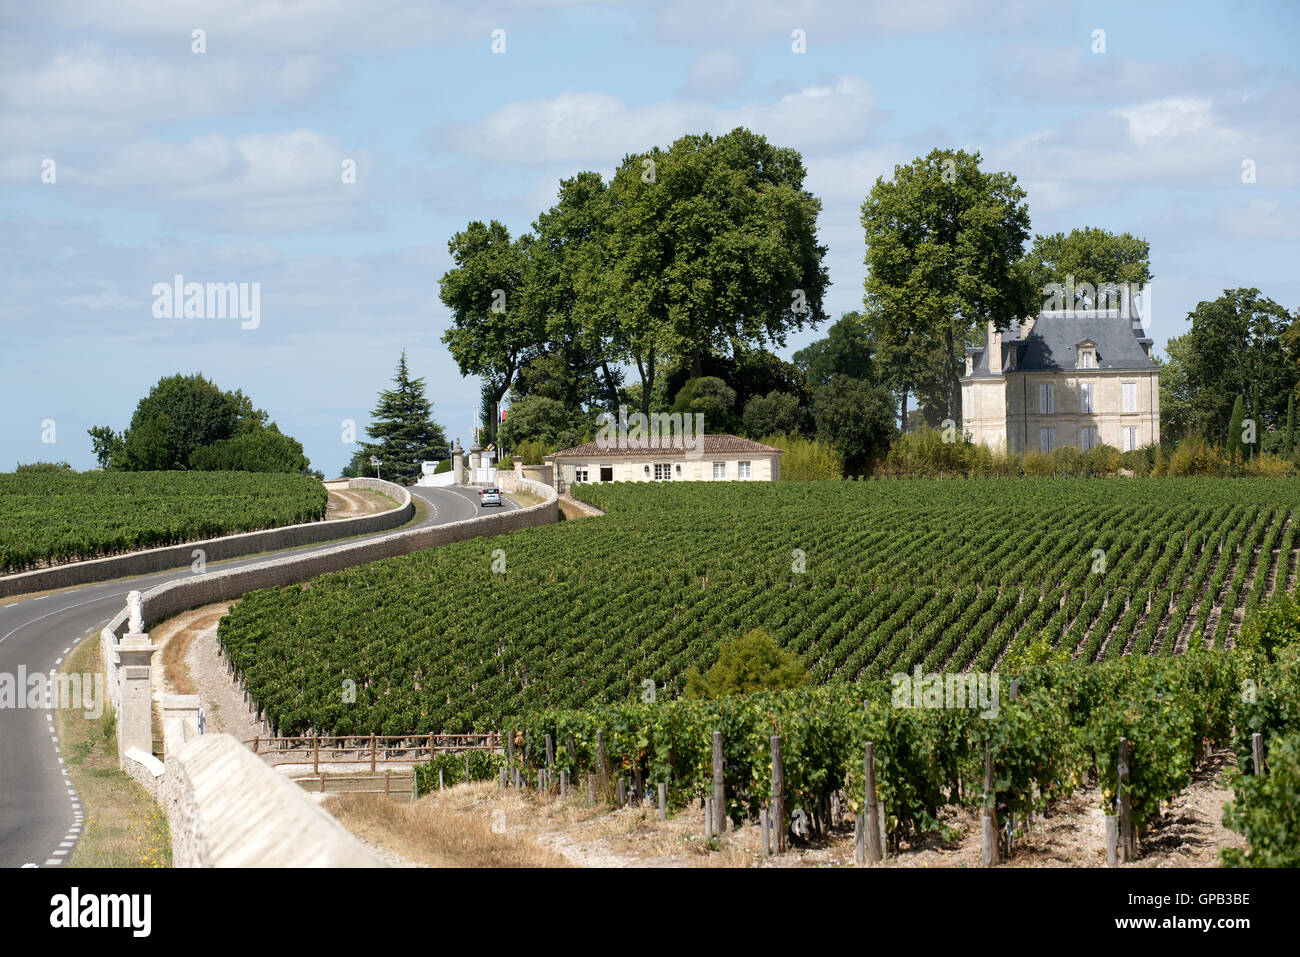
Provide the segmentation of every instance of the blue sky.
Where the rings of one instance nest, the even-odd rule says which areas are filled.
[[[440,340],[449,320],[436,286],[449,264],[445,241],[471,219],[501,219],[517,234],[552,202],[558,180],[585,168],[609,173],[622,157],[691,133],[746,126],[804,154],[809,188],[824,201],[818,230],[828,249],[830,315],[860,307],[865,266],[859,207],[875,178],[937,146],[980,150],[987,168],[1012,171],[1025,188],[1036,234],[1093,225],[1150,239],[1154,280],[1151,332],[1158,345],[1186,330],[1187,311],[1229,287],[1254,286],[1292,310],[1300,305],[1300,82],[1295,65],[1300,3],[1074,3],[1061,0],[914,0],[904,3],[661,0],[658,4],[537,0],[494,3],[219,0],[191,3],[46,0],[0,12],[0,469],[39,459],[94,465],[86,429],[99,423],[124,428],[137,401],[162,374],[200,371],[226,389],[241,388],[303,444],[314,466],[335,475],[349,458],[342,421],[364,423],[404,347],[450,437],[468,440],[478,381],[462,379]],[[189,281],[261,283],[261,325],[251,330],[230,319],[155,319],[151,287],[180,273]],[[778,352],[787,356],[821,331],[795,336]],[[341,163],[356,162],[356,183],[342,183]],[[193,53],[193,30],[205,30],[206,53]],[[806,53],[792,52],[793,30],[805,31]],[[492,32],[504,30],[505,53],[492,53]],[[1255,183],[1242,182],[1242,161],[1254,160]],[[54,160],[54,183],[41,181],[44,161]],[[1093,52],[1095,30],[1104,30],[1105,52]]]

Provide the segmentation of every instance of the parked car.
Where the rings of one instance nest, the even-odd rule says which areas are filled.
[[[480,502],[481,506],[492,505],[502,506],[502,496],[499,488],[487,487],[480,490]]]

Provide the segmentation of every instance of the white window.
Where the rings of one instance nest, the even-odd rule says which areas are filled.
[[[574,477],[573,481],[576,483],[584,483],[588,482],[588,468],[574,468]]]
[[[1137,384],[1134,382],[1126,382],[1122,384],[1122,411],[1125,413],[1133,413],[1137,411],[1137,405],[1136,392]]]
[[[1082,428],[1080,432],[1080,450],[1087,451],[1095,447],[1097,443],[1097,432],[1096,428]]]
[[[1138,447],[1137,428],[1133,427],[1125,427],[1123,430],[1123,446],[1122,451],[1135,451]]]
[[[1080,385],[1080,411],[1083,413],[1092,413],[1095,411],[1094,407],[1095,387],[1095,383],[1084,383]]]
[[[672,465],[669,463],[656,463],[654,466],[654,479],[657,481],[671,480],[672,476]]]
[[[1039,393],[1039,410],[1040,414],[1054,414],[1054,387],[1052,383],[1040,384]]]
[[[714,480],[725,480],[727,476],[726,462],[714,462],[712,465],[712,476]]]
[[[1081,348],[1078,355],[1078,367],[1088,369],[1096,368],[1096,360],[1095,351],[1091,348]]]
[[[751,463],[747,461],[738,462],[738,478],[743,480],[752,478]]]
[[[1055,429],[1040,429],[1040,452],[1051,452],[1055,447]]]

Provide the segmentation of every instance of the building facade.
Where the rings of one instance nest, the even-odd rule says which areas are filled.
[[[645,447],[638,447],[639,443],[631,442],[625,447],[609,447],[593,441],[546,456],[546,462],[554,465],[556,478],[567,485],[578,483],[665,481],[775,481],[779,479],[782,450],[744,438],[723,434],[696,436],[696,441],[684,443],[679,435],[649,438]]]
[[[1068,445],[1085,451],[1102,443],[1126,452],[1159,442],[1159,369],[1152,360],[1152,340],[1145,336],[1139,320],[1129,318],[1128,309],[1044,311],[1036,318],[1014,323],[1004,333],[989,325],[986,346],[966,350],[966,373],[961,380],[963,428],[972,441],[1016,453],[1031,451],[1049,452]]]

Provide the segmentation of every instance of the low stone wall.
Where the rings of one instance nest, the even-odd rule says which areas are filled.
[[[536,505],[450,523],[395,532],[380,537],[338,545],[306,555],[283,556],[252,565],[179,578],[142,593],[142,612],[146,628],[188,609],[220,601],[230,601],[253,590],[303,582],[321,574],[468,539],[555,523],[558,519],[558,497],[553,488],[525,479],[521,486],[544,500]],[[116,644],[127,630],[127,610],[125,606],[101,632],[101,647],[110,689],[118,689]]]
[[[204,561],[208,563],[392,529],[405,524],[414,516],[415,508],[408,490],[392,483],[370,478],[354,478],[348,488],[380,491],[397,501],[397,507],[386,512],[350,519],[315,522],[228,536],[57,566],[0,578],[0,598],[187,567],[193,563],[195,550],[202,550]]]
[[[298,785],[274,770],[229,734],[202,735],[169,750],[161,798],[168,817],[174,867],[383,867],[388,865],[327,813],[317,806]]]

